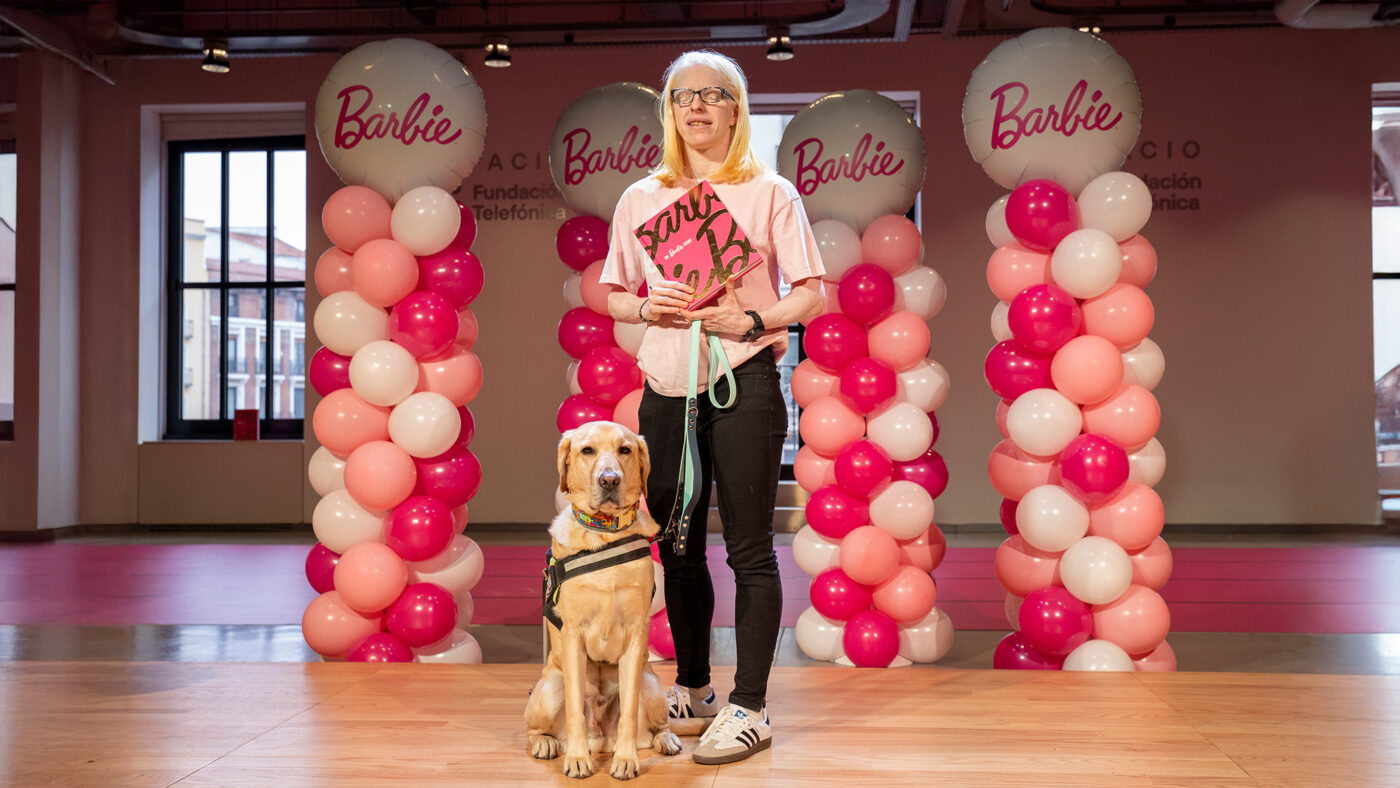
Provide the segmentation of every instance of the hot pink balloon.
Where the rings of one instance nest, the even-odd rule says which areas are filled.
[[[648,627],[648,645],[650,649],[664,659],[674,659],[676,654],[673,634],[670,626],[667,612],[664,609],[651,616]]]
[[[484,269],[477,256],[464,248],[450,245],[440,252],[417,259],[418,271],[417,290],[431,292],[444,296],[458,311],[466,308],[480,293],[484,285]]]
[[[836,482],[843,490],[858,498],[868,498],[874,490],[889,480],[893,469],[893,465],[887,454],[876,444],[868,440],[860,440],[848,444],[837,453],[832,468]]]
[[[622,348],[615,346],[604,346],[590,349],[580,361],[578,369],[578,384],[584,395],[600,405],[615,405],[627,394],[637,389],[642,383],[642,374],[635,361]]]
[[[999,516],[1001,524],[1008,535],[1017,535],[1020,529],[1016,523],[1016,511],[1018,507],[1019,501],[1003,498],[999,508]]]
[[[364,186],[352,185],[343,187],[332,194],[323,207],[322,224],[324,231],[333,244],[349,254],[353,254],[367,241],[391,237],[390,223],[391,208],[386,200],[374,190]]]
[[[445,454],[426,459],[414,458],[417,474],[417,482],[412,495],[424,495],[437,498],[450,508],[466,504],[479,490],[482,477],[480,463],[471,451],[455,447]]]
[[[991,389],[1001,398],[1011,400],[1032,389],[1053,387],[1050,372],[1052,357],[1025,350],[1014,340],[1006,340],[997,344],[989,352],[984,363],[984,375]]]
[[[368,636],[351,651],[347,659],[352,662],[391,663],[403,663],[412,662],[414,658],[413,652],[405,643],[389,633],[379,632]]]
[[[893,401],[897,393],[897,377],[895,372],[887,363],[865,356],[856,359],[847,364],[840,374],[838,387],[842,398],[861,414],[868,414]]]
[[[576,359],[582,359],[588,350],[598,347],[617,345],[614,336],[612,319],[596,313],[586,307],[579,307],[568,311],[561,319],[558,328],[558,339],[561,346],[567,354]]]
[[[471,350],[474,346],[478,338],[479,330],[477,319],[469,307],[458,311],[459,321],[459,328],[456,340],[464,349]]]
[[[349,371],[350,357],[337,354],[323,346],[314,353],[309,361],[307,375],[314,390],[323,397],[338,389],[350,388]]]
[[[832,620],[845,621],[862,611],[868,610],[872,601],[872,593],[870,588],[854,581],[839,568],[830,568],[813,578],[809,591],[809,597],[813,607],[822,615]]]
[[[434,583],[415,583],[408,586],[386,611],[385,622],[388,632],[398,638],[408,646],[418,648],[437,642],[451,633],[457,618],[457,604],[451,593]]]
[[[389,315],[388,324],[390,339],[406,349],[417,358],[437,356],[449,349],[456,337],[459,327],[458,312],[446,298],[436,293],[419,291],[412,293],[397,304]]]
[[[1061,240],[1079,227],[1079,214],[1076,200],[1063,186],[1052,180],[1038,179],[1025,182],[1012,191],[1007,200],[1005,214],[1008,228],[1016,239],[1028,247],[1040,251],[1052,251]]]
[[[938,418],[935,411],[929,411],[927,415],[930,421],[932,437],[930,443],[932,444],[936,443],[941,432]]]
[[[931,497],[936,498],[946,489],[949,478],[948,469],[943,457],[931,447],[922,455],[913,460],[893,463],[891,479],[913,481],[928,491]]]
[[[808,357],[823,369],[838,372],[856,358],[868,355],[868,343],[866,331],[852,319],[840,314],[824,314],[812,320],[803,335],[803,347]]]
[[[424,561],[440,554],[448,545],[456,532],[455,523],[450,508],[438,499],[427,496],[412,496],[390,511],[386,524],[386,544],[405,561]]]
[[[811,358],[801,360],[793,370],[790,382],[790,388],[794,400],[800,408],[805,408],[817,399],[827,396],[833,396],[839,394],[839,377],[822,369]]]
[[[1013,242],[998,248],[989,258],[986,275],[989,288],[1000,300],[1008,303],[1023,290],[1034,285],[1047,284],[1050,280],[1049,266],[1050,254],[1032,250],[1017,242]]]
[[[468,251],[473,244],[477,234],[477,220],[471,209],[466,205],[459,202],[460,221],[458,233],[449,245]]]
[[[1061,483],[1072,495],[1090,505],[1105,501],[1117,494],[1127,481],[1130,469],[1127,455],[1123,448],[1105,436],[1094,434],[1081,434],[1070,441],[1059,457]]]
[[[1049,484],[1060,483],[1060,472],[1057,458],[1045,458],[1028,455],[1017,447],[1010,439],[1000,441],[988,458],[988,476],[995,490],[1005,498],[1018,501],[1033,487]]]
[[[593,421],[608,421],[612,416],[613,410],[582,395],[571,395],[562,402],[556,414],[556,426],[561,433],[575,428],[585,423]]]
[[[993,657],[993,668],[1001,670],[1062,670],[1063,659],[1058,660],[1042,655],[1024,641],[1019,632],[1013,632],[1004,637],[996,646]]]
[[[474,418],[468,407],[462,406],[457,409],[461,425],[459,430],[459,434],[456,446],[465,449],[470,443],[474,437],[475,427]]]
[[[566,220],[560,227],[556,236],[556,249],[561,260],[571,268],[581,271],[593,262],[605,258],[609,247],[608,224],[601,219],[591,216],[578,216]]]
[[[820,489],[811,495],[805,507],[807,524],[824,536],[834,539],[839,539],[857,527],[869,523],[869,513],[867,501],[851,495],[837,486],[829,486]]]
[[[1026,596],[1020,608],[1018,620],[1022,640],[1043,655],[1062,658],[1094,635],[1094,615],[1089,605],[1079,600],[1063,587],[1050,586],[1034,590]]]
[[[860,324],[868,325],[887,316],[893,308],[897,288],[889,271],[876,265],[866,263],[851,268],[842,278],[838,286],[838,299],[842,312]]]
[[[319,593],[324,593],[334,590],[333,576],[335,567],[341,556],[318,542],[308,553],[305,563],[305,573],[312,588]]]
[[[1081,310],[1075,298],[1058,286],[1042,284],[1026,288],[1011,301],[1007,315],[1008,323],[1014,338],[1025,350],[1036,353],[1053,353],[1078,334],[1082,323]]]
[[[899,636],[897,624],[891,617],[877,610],[867,610],[856,614],[848,621],[843,632],[843,649],[847,657],[858,667],[884,668],[888,666],[899,653]]]

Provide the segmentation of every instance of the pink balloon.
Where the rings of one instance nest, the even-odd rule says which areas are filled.
[[[674,659],[676,654],[673,634],[670,626],[667,612],[663,609],[651,617],[648,626],[648,646],[655,653],[665,659]]]
[[[1048,586],[1031,591],[1021,604],[1018,616],[1018,629],[1024,642],[1043,655],[1063,658],[1094,635],[1094,615],[1089,605],[1079,600],[1062,586]]]
[[[889,616],[896,622],[906,624],[922,620],[931,612],[936,602],[936,587],[929,573],[911,565],[900,565],[889,578],[875,587],[871,598],[875,608]]]
[[[1009,438],[1009,430],[1007,426],[1007,420],[1009,412],[1009,408],[1012,403],[1011,400],[1001,399],[997,406],[995,418],[998,429],[1003,438]]]
[[[609,249],[608,224],[601,219],[590,216],[576,216],[565,221],[560,227],[556,236],[556,249],[561,260],[571,268],[582,271],[595,261],[605,258]]]
[[[1143,549],[1128,552],[1133,571],[1131,583],[1159,590],[1169,580],[1173,567],[1173,558],[1169,547],[1165,541],[1159,536]]]
[[[937,451],[930,447],[924,454],[913,460],[893,463],[891,479],[912,481],[925,488],[934,499],[940,496],[947,486],[949,478],[947,465],[943,458]]]
[[[839,568],[831,568],[814,577],[809,590],[809,597],[813,607],[822,615],[832,620],[845,621],[859,613],[869,609],[872,599],[871,589],[854,581]]]
[[[334,590],[334,584],[333,575],[335,567],[341,556],[318,542],[309,552],[305,562],[305,573],[312,588],[320,594]]]
[[[1134,236],[1118,244],[1122,257],[1122,265],[1118,281],[1144,289],[1154,279],[1157,268],[1157,255],[1153,246],[1141,235]]]
[[[364,443],[379,440],[388,441],[388,408],[372,405],[355,393],[352,388],[343,388],[328,393],[316,407],[313,414],[313,432],[320,443],[333,453],[346,457]]]
[[[319,654],[328,658],[338,658],[346,656],[353,647],[370,635],[382,629],[383,617],[378,613],[366,614],[355,610],[346,603],[337,591],[332,590],[321,594],[310,603],[303,615],[302,624],[303,635],[308,645]]]
[[[458,407],[466,406],[477,396],[483,383],[483,367],[476,353],[454,344],[443,355],[419,361],[419,377],[415,392],[429,391],[441,394]]]
[[[803,445],[799,450],[794,461],[794,476],[800,487],[810,494],[825,486],[837,484],[834,471],[834,458],[817,453],[810,445]]]
[[[1051,259],[1049,254],[1032,250],[1019,243],[1014,242],[1000,247],[989,258],[986,275],[989,287],[996,297],[1007,304],[1026,288],[1036,285],[1047,284],[1050,280],[1049,264]]]
[[[446,549],[457,529],[451,509],[438,499],[427,496],[415,496],[407,499],[392,510],[386,521],[386,544],[405,561],[423,561],[435,557]]]
[[[1156,590],[1140,585],[1130,585],[1127,591],[1117,599],[1110,603],[1093,606],[1094,637],[1114,643],[1136,659],[1150,654],[1163,642],[1170,629],[1170,614],[1166,603]]]
[[[580,394],[568,396],[561,404],[556,415],[556,428],[562,433],[592,421],[605,421],[611,418],[613,410]]]
[[[385,621],[387,631],[411,647],[420,648],[439,641],[452,632],[457,616],[457,604],[451,593],[434,583],[415,583],[407,586],[386,612]]]
[[[365,613],[378,612],[391,605],[407,585],[408,569],[403,560],[386,545],[379,542],[365,542],[350,547],[341,558],[334,572],[335,586],[345,603],[354,609]]]
[[[460,221],[458,233],[454,238],[450,245],[459,249],[468,250],[473,244],[477,234],[477,220],[471,209],[466,205],[459,202]]]
[[[484,268],[476,255],[462,247],[449,245],[446,249],[417,259],[417,273],[416,290],[432,292],[442,296],[457,310],[465,309],[480,293],[484,285]]]
[[[383,511],[393,508],[405,500],[415,487],[416,473],[412,457],[400,447],[389,441],[377,440],[364,443],[348,455],[344,470],[345,489],[356,502],[366,509]]]
[[[353,288],[366,302],[381,308],[392,306],[414,291],[418,276],[417,263],[412,253],[400,243],[391,239],[383,238],[365,242],[353,255],[350,271]]]
[[[613,320],[594,312],[586,307],[579,307],[566,312],[560,321],[558,329],[558,339],[561,346],[572,358],[581,359],[587,351],[596,347],[616,345],[613,330]]]
[[[897,392],[897,377],[895,371],[886,363],[867,356],[853,360],[841,371],[838,387],[843,400],[849,404],[858,412],[863,415],[869,414],[894,400]]]
[[[803,335],[803,347],[808,357],[825,370],[840,372],[851,361],[868,354],[868,343],[865,330],[853,320],[841,314],[824,314],[811,321]]]
[[[1151,672],[1175,672],[1178,667],[1177,658],[1171,646],[1164,640],[1159,646],[1147,655],[1134,659],[1135,670]]]
[[[1054,387],[1073,402],[1083,405],[1102,401],[1113,394],[1123,382],[1124,366],[1122,354],[1113,343],[1101,337],[1090,335],[1083,335],[1071,339],[1056,352],[1051,362],[1050,373]]]
[[[1021,535],[1008,537],[997,549],[994,558],[994,566],[997,578],[1005,590],[1024,598],[1037,589],[1060,584],[1059,570],[1060,554],[1042,551],[1029,545]]]
[[[638,365],[622,348],[615,346],[604,346],[590,349],[580,361],[578,369],[578,383],[584,395],[600,405],[615,405],[626,395],[641,386],[643,377]]]
[[[896,291],[895,283],[889,272],[880,266],[867,263],[852,267],[842,278],[838,286],[838,299],[842,312],[859,324],[868,325],[889,315],[893,307]]]
[[[323,398],[335,390],[350,388],[349,371],[350,357],[337,354],[323,346],[314,353],[309,361],[307,375],[313,388]]]
[[[886,532],[872,525],[863,525],[852,530],[841,539],[839,549],[841,569],[855,582],[872,586],[883,582],[891,577],[899,566],[899,548],[894,539]]]
[[[1154,308],[1150,299],[1143,290],[1131,284],[1116,283],[1101,295],[1085,300],[1082,305],[1085,333],[1101,336],[1113,343],[1121,350],[1128,350],[1140,343],[1151,331],[1155,318]]]
[[[414,655],[411,649],[399,639],[386,632],[376,632],[363,640],[349,653],[348,662],[394,663],[405,663],[413,661]]]
[[[865,431],[865,420],[837,397],[824,397],[813,402],[802,411],[799,421],[799,433],[804,442],[812,446],[815,451],[832,457],[847,444],[861,438]]]
[[[861,237],[861,258],[868,264],[873,264],[895,276],[905,273],[918,263],[922,242],[921,236],[916,225],[903,215],[889,214],[874,219],[865,229]]]
[[[604,316],[609,316],[608,301],[612,289],[611,285],[605,284],[600,281],[605,261],[600,259],[588,265],[582,272],[580,287],[580,292],[586,306],[593,311]]]
[[[869,356],[884,362],[897,371],[905,370],[922,360],[928,355],[930,344],[930,333],[926,321],[909,311],[897,311],[869,327]]]
[[[813,359],[808,358],[800,361],[793,371],[790,381],[790,387],[794,400],[800,408],[805,408],[812,402],[822,397],[836,395],[839,391],[839,377],[827,372],[820,368]]]
[[[455,341],[465,349],[471,350],[477,341],[479,332],[477,319],[469,307],[458,311],[459,321],[459,330]]]
[[[1059,457],[1060,482],[1072,495],[1090,505],[1106,501],[1118,493],[1127,481],[1130,468],[1126,452],[1115,442],[1104,436],[1096,434],[1081,434],[1070,441]]]
[[[999,343],[990,350],[984,362],[984,375],[989,385],[996,394],[1004,399],[1013,400],[1029,390],[1040,388],[1049,388],[1053,385],[1050,373],[1051,356],[1025,350],[1014,340],[1007,340]]]
[[[848,444],[838,451],[832,464],[832,470],[835,481],[843,490],[858,498],[868,498],[874,490],[890,480],[894,466],[885,451],[871,441],[863,439]]]
[[[807,524],[820,534],[832,539],[840,539],[856,528],[870,522],[867,501],[853,496],[836,486],[828,486],[818,490],[810,496],[805,507]]]
[[[1003,498],[999,508],[999,515],[1000,521],[1006,533],[1013,536],[1019,534],[1019,528],[1016,522],[1016,511],[1018,507],[1019,501],[1005,498]]]
[[[1001,670],[1061,670],[1063,661],[1046,657],[1038,652],[1024,641],[1019,633],[1013,632],[1003,638],[996,646],[993,657],[993,668]]]
[[[1165,517],[1164,506],[1159,496],[1148,486],[1131,482],[1124,485],[1117,495],[1093,507],[1090,511],[1089,535],[1101,536],[1112,540],[1129,552],[1146,548],[1158,538],[1164,526]]]
[[[324,231],[333,244],[351,255],[369,240],[390,238],[391,208],[386,200],[374,190],[364,186],[353,185],[343,187],[332,194],[323,207],[322,224]]]
[[[639,411],[644,389],[639,387],[623,396],[614,408],[612,420],[627,427],[635,432],[640,432],[639,419]]]
[[[1012,191],[1007,200],[1005,214],[1008,228],[1017,240],[1031,249],[1042,251],[1052,251],[1061,240],[1079,227],[1079,215],[1077,203],[1074,198],[1063,186],[1053,180],[1039,179],[1025,182]]]
[[[935,411],[930,411],[927,413],[931,426],[931,438],[930,443],[932,444],[936,443],[941,432],[938,418]]]
[[[388,328],[391,340],[408,350],[411,354],[420,359],[439,355],[449,349],[458,332],[459,322],[457,311],[447,299],[436,293],[418,291],[411,294],[398,303],[388,317]]]
[[[858,667],[884,668],[888,666],[898,654],[899,646],[898,626],[892,618],[878,610],[866,610],[851,617],[843,631],[843,649],[847,657]]]
[[[1084,431],[1103,435],[1126,449],[1135,451],[1154,437],[1160,424],[1161,412],[1155,397],[1145,388],[1137,384],[1126,384],[1106,400],[1083,407]]]
[[[994,449],[989,458],[988,465],[988,476],[995,490],[1005,498],[1018,501],[1032,488],[1046,484],[1060,483],[1061,472],[1056,458],[1041,458],[1026,454],[1008,439],[1000,442]]]
[[[945,536],[937,525],[931,524],[924,533],[913,539],[905,540],[897,540],[900,552],[900,563],[916,567],[922,571],[931,573],[942,563],[947,548]]]
[[[480,463],[470,450],[455,447],[444,454],[431,458],[414,458],[417,474],[417,482],[412,495],[425,495],[437,498],[450,508],[466,504],[479,490],[482,476]]]
[[[350,270],[352,256],[333,245],[322,254],[315,265],[314,274],[315,287],[323,298],[333,293],[352,289]]]
[[[470,443],[474,437],[475,427],[474,418],[468,407],[462,406],[457,409],[458,411],[460,423],[459,435],[454,449],[465,449]],[[449,450],[449,454],[454,450]]]
[[[1053,353],[1076,336],[1082,324],[1082,315],[1078,303],[1069,293],[1054,285],[1042,284],[1026,288],[1011,301],[1007,316],[1009,326],[1015,339],[1025,350],[1035,353]]]

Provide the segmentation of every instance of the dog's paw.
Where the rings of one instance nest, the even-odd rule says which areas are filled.
[[[614,779],[621,780],[633,779],[640,774],[640,762],[636,756],[624,756],[615,754],[611,762],[609,773]]]
[[[673,733],[668,730],[662,730],[657,732],[653,740],[653,748],[663,755],[670,756],[678,754],[682,749],[682,745],[678,737]]]
[[[558,739],[549,735],[531,734],[529,738],[530,750],[532,756],[537,759],[547,760],[559,757],[560,747]]]
[[[594,768],[591,754],[586,753],[581,755],[566,754],[564,758],[563,773],[567,776],[573,778],[586,778],[592,775]]]

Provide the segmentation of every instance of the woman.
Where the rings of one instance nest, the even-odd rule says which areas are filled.
[[[647,503],[664,528],[676,502],[681,459],[687,452],[687,377],[691,351],[690,324],[697,320],[706,333],[717,338],[734,376],[714,383],[713,398],[700,396],[695,427],[700,477],[694,508],[694,540],[660,542],[668,614],[677,653],[677,685],[667,691],[674,730],[698,732],[700,724],[712,719],[692,757],[700,764],[735,762],[772,744],[765,694],[780,625],[782,598],[771,522],[788,419],[775,361],[787,348],[787,325],[817,315],[823,307],[820,253],[795,187],[765,166],[752,150],[746,78],[734,60],[707,50],[683,54],[667,68],[663,97],[663,162],[653,174],[630,187],[619,200],[602,281],[613,286],[608,309],[616,321],[649,324],[638,357],[647,381],[639,413],[640,427],[652,454]],[[688,312],[694,287],[663,278],[633,231],[703,180],[708,181],[766,263],[733,283],[711,305]],[[736,675],[727,706],[719,708],[710,684],[709,655],[714,592],[704,555],[711,480],[717,484],[727,561],[736,576]],[[699,360],[699,389],[712,378],[705,353]],[[778,298],[779,272],[792,287],[786,296]],[[645,297],[634,295],[644,281],[649,289]]]

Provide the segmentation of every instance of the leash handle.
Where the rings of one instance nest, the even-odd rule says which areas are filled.
[[[690,326],[690,349],[687,379],[687,398],[685,414],[686,447],[682,457],[677,487],[678,493],[668,524],[668,530],[675,530],[674,553],[684,555],[690,526],[697,500],[700,481],[700,456],[697,432],[698,406],[698,373],[701,334],[706,333],[708,338],[710,380],[707,393],[713,407],[725,410],[733,405],[737,396],[737,386],[723,346],[717,336],[703,332],[700,321],[693,321]],[[720,403],[715,393],[715,387],[720,377],[724,377],[729,383],[729,396],[726,402]]]

